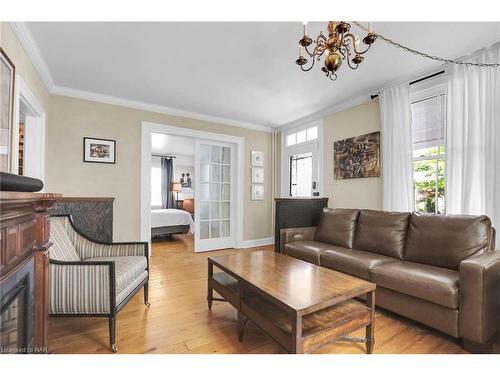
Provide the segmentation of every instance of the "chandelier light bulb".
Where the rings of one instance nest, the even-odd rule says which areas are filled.
[[[307,21],[303,21],[302,26],[303,24],[303,34],[304,36],[307,35],[306,31]]]

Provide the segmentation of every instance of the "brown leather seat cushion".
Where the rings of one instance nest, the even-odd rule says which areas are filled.
[[[353,248],[369,251],[396,258],[403,259],[403,254],[410,215],[409,213],[403,213],[372,210],[361,210],[358,220]]]
[[[460,262],[474,255],[487,251],[491,226],[490,219],[486,216],[444,215],[424,215],[412,213],[406,244],[405,260],[417,262],[455,270],[459,269]]]
[[[324,208],[322,212],[315,236],[315,240],[324,242],[344,247],[351,248],[353,247],[353,241],[359,210],[355,209],[334,209]]]
[[[368,280],[371,278],[370,273],[375,266],[391,262],[397,262],[397,260],[393,258],[360,250],[345,248],[336,246],[333,248],[325,251],[320,254],[320,265]]]
[[[417,263],[401,261],[397,261],[376,266],[371,272],[371,281],[382,287],[444,306],[450,308],[458,308],[459,304],[459,273],[456,271]]]
[[[285,254],[314,264],[319,265],[319,257],[322,252],[332,248],[334,246],[323,242],[311,241],[292,241],[292,242],[285,244]]]

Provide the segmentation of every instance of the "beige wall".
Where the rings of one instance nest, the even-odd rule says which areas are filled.
[[[16,73],[22,76],[30,90],[45,110],[47,115],[49,104],[49,94],[35,69],[32,64],[30,59],[21,45],[15,34],[8,23],[2,22],[1,21],[0,26],[1,31],[0,36],[0,44],[9,57],[15,65]]]
[[[380,113],[378,100],[374,100],[349,109],[325,117],[324,122],[324,177],[325,191],[323,195],[329,198],[329,207],[357,208],[365,208],[382,209],[382,177],[377,177],[342,180],[334,180],[333,145],[334,141],[364,134],[376,131],[380,131],[381,127]]]
[[[114,240],[137,240],[140,236],[140,166],[141,122],[146,121],[243,137],[245,141],[244,199],[243,240],[266,238],[272,237],[271,228],[271,133],[262,132],[225,125],[178,117],[55,95],[51,95],[49,108],[51,115],[47,130],[47,153],[46,166],[47,191],[62,193],[69,196],[100,196],[115,197],[114,212]],[[82,161],[84,136],[99,137],[117,140],[117,163],[113,165],[86,163]],[[263,151],[265,156],[265,199],[261,201],[250,201],[250,160],[251,150]]]

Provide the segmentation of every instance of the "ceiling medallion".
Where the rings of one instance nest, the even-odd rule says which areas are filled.
[[[322,32],[314,40],[307,36],[306,29],[306,23],[303,24],[303,36],[299,41],[299,57],[295,62],[304,71],[308,71],[312,69],[316,61],[319,61],[324,54],[324,65],[321,69],[325,74],[329,78],[333,81],[337,79],[337,71],[342,64],[342,60],[346,60],[349,67],[354,71],[364,59],[363,55],[368,51],[377,38],[376,34],[372,32],[370,23],[368,27],[368,33],[363,39],[363,43],[367,46],[364,50],[360,50],[360,40],[358,36],[350,32],[351,24],[344,21],[329,21],[327,27],[328,33],[328,37],[324,36]],[[311,59],[310,67],[306,67],[308,60],[304,55],[304,50]],[[313,51],[309,51],[310,45],[313,45]]]

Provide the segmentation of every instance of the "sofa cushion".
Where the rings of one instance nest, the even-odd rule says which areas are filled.
[[[143,274],[147,267],[147,260],[145,256],[122,256],[118,257],[102,257],[88,258],[84,260],[85,262],[112,261],[116,264],[115,265],[116,294],[118,294],[124,290],[136,280],[140,276]]]
[[[285,254],[314,264],[319,265],[319,257],[322,252],[332,248],[334,246],[323,242],[313,241],[294,241],[285,244]]]
[[[486,216],[448,215],[427,215],[412,213],[406,244],[405,260],[417,262],[455,270],[459,269],[460,262],[474,255],[487,251],[489,245],[491,225],[490,219]]]
[[[361,210],[358,220],[354,242],[354,248],[377,253],[399,259],[403,259],[403,254],[410,215],[409,213],[390,212],[386,211],[368,210]]]
[[[356,209],[335,209],[323,208],[319,224],[316,231],[315,238],[316,241],[320,241],[348,248],[352,248],[357,219],[360,211]]]
[[[459,273],[456,271],[423,264],[401,261],[387,263],[374,267],[371,272],[371,281],[375,283],[379,286],[450,308],[458,308],[459,304]]]
[[[393,258],[360,250],[343,248],[335,246],[334,248],[326,250],[320,254],[320,265],[345,273],[359,277],[368,280],[371,278],[370,273],[375,266],[391,262],[396,262],[397,260]]]
[[[75,247],[65,229],[63,224],[63,220],[68,220],[64,217],[51,217],[50,220],[50,240],[53,244],[50,248],[49,255],[50,259],[61,261],[81,261],[81,259],[75,248]]]

